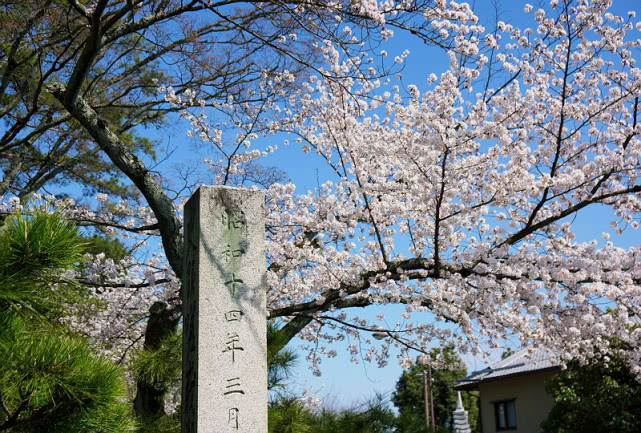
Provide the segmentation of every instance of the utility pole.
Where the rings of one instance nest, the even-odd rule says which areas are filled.
[[[434,403],[432,387],[431,365],[428,365],[429,384],[430,402],[431,412],[432,428],[432,432],[436,431],[435,430],[435,420],[434,407]]]
[[[425,414],[427,430],[429,431],[430,427],[430,407],[428,395],[429,394],[428,387],[428,380],[427,371],[423,370],[424,388],[424,394]],[[430,389],[431,391],[431,387],[429,387]]]

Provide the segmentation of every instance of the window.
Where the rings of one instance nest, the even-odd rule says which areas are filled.
[[[512,400],[507,400],[494,402],[494,407],[496,426],[496,431],[508,430],[512,430],[516,429],[516,422],[515,399],[510,399]]]

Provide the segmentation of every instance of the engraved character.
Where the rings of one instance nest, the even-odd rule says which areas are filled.
[[[246,228],[246,222],[245,215],[243,211],[239,209],[225,209],[221,214],[222,222],[224,226],[227,226],[227,229],[231,230],[233,229],[237,230]]]
[[[237,258],[242,256],[245,252],[245,249],[243,249],[243,245],[239,245],[239,247],[237,248],[232,249],[230,245],[231,244],[226,244],[225,248],[222,252],[223,259],[227,264],[233,258]]]
[[[232,279],[230,279],[224,283],[230,289],[232,297],[236,295],[236,290],[239,289],[243,288],[244,284],[243,280],[236,278],[236,274],[232,273],[231,278]]]
[[[225,387],[225,391],[222,393],[225,395],[234,394],[232,393],[244,394],[244,392],[241,388],[240,379],[239,377],[234,377],[236,378],[227,379],[227,384]]]
[[[232,363],[236,362],[235,361],[235,351],[245,351],[241,346],[237,345],[239,342],[239,337],[237,333],[233,332],[227,332],[227,340],[225,343],[225,349],[223,349],[223,352],[231,351],[232,357]]]
[[[239,310],[232,310],[224,313],[225,317],[225,320],[229,322],[232,321],[239,321],[241,318],[243,313]]]
[[[231,249],[229,244],[227,244],[225,248],[222,252],[223,260],[224,258],[225,263],[228,263],[232,256]]]
[[[234,429],[238,430],[239,428],[239,409],[237,408],[230,408],[228,414],[228,422],[232,427]]]

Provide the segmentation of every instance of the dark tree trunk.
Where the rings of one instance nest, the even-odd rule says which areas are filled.
[[[157,349],[166,337],[176,330],[178,323],[177,315],[175,310],[168,308],[166,303],[162,302],[155,302],[150,309],[150,318],[145,332],[144,349],[151,350]],[[134,401],[134,406],[135,412],[138,416],[146,418],[152,417],[153,418],[161,416],[165,414],[164,407],[164,398],[167,391],[164,386],[156,386],[137,378],[137,392]]]

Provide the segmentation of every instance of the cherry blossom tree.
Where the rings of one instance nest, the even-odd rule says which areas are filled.
[[[461,35],[459,47],[451,52],[450,69],[439,77],[432,76],[421,95],[417,86],[408,86],[409,100],[403,102],[398,85],[380,95],[378,81],[357,80],[338,86],[322,80],[308,83],[308,90],[286,112],[285,120],[310,150],[325,158],[336,172],[336,180],[297,198],[288,187],[272,187],[270,258],[280,266],[270,275],[272,315],[292,315],[310,324],[300,334],[311,341],[336,339],[331,323],[346,332],[348,323],[375,330],[376,326],[331,310],[344,307],[403,302],[408,313],[429,311],[437,321],[408,323],[388,333],[388,342],[398,342],[397,335],[424,350],[435,341],[457,344],[458,350],[479,352],[482,339],[492,347],[512,332],[525,344],[534,342],[557,350],[566,359],[588,359],[598,352],[605,353],[613,336],[630,345],[627,355],[635,372],[639,373],[640,260],[638,247],[623,250],[610,243],[576,242],[571,217],[591,206],[606,205],[612,209],[614,230],[637,229],[640,201],[638,100],[641,89],[641,70],[637,68],[640,23],[635,26],[634,13],[618,18],[608,11],[608,2],[551,2],[549,11],[524,7],[533,19],[533,27],[520,29],[499,22],[499,33],[477,39]],[[479,51],[484,43],[501,64],[495,74],[510,77],[494,89],[494,80],[479,80],[489,59]],[[384,362],[386,349],[370,349],[366,356]],[[457,61],[457,51],[477,57],[474,65]],[[455,328],[436,326],[448,320],[457,324]]]
[[[340,71],[318,68],[323,43],[330,42],[351,58],[357,75],[371,68],[359,59],[393,34],[394,29],[406,30],[427,42],[450,48],[454,40],[431,27],[430,22],[466,10],[467,6],[449,6],[430,0],[411,2],[307,2],[303,4],[190,1],[139,0],[126,2],[101,0],[91,3],[68,0],[52,2],[44,7],[29,2],[23,9],[8,5],[6,18],[13,19],[18,36],[3,55],[6,73],[4,79],[13,102],[6,113],[12,126],[5,146],[8,150],[32,144],[46,144],[49,137],[56,139],[55,151],[44,150],[47,157],[36,159],[38,181],[23,183],[24,176],[7,177],[4,188],[24,197],[71,168],[85,176],[88,172],[67,161],[78,147],[105,158],[107,165],[96,168],[99,178],[106,170],[117,174],[116,180],[128,179],[137,196],[148,203],[156,221],[142,226],[126,226],[93,220],[96,226],[117,228],[142,236],[159,233],[167,263],[175,279],[182,279],[182,253],[181,216],[173,204],[179,195],[168,180],[152,168],[156,163],[146,141],[131,137],[141,129],[162,121],[176,107],[152,91],[156,85],[171,86],[178,96],[197,98],[199,103],[231,121],[231,128],[240,127],[248,136],[264,131],[261,116],[268,107],[298,87],[299,80],[313,72],[338,82],[344,78]],[[153,309],[145,329],[144,346],[152,349],[179,324],[180,303],[162,303]],[[242,174],[225,169],[224,183],[247,181],[260,184],[274,182],[279,174],[256,165],[248,158]],[[35,69],[34,94],[15,86],[15,62],[26,66],[44,49],[47,53]],[[3,172],[10,174],[19,174],[25,158],[14,158]],[[137,400],[143,414],[150,398],[139,383]],[[236,145],[247,140],[239,139],[224,156],[235,163],[240,154]],[[165,289],[146,278],[132,285],[137,289],[155,287]],[[99,188],[100,192],[127,198],[120,188]],[[133,284],[121,281],[100,283],[114,289]],[[389,68],[384,64],[376,64],[377,75],[385,75]],[[82,135],[61,135],[67,128]],[[113,265],[107,261],[96,265],[96,269]],[[51,13],[47,6],[53,6],[59,13]],[[161,62],[167,66],[154,69]]]
[[[456,34],[448,70],[439,77],[431,74],[424,90],[413,84],[406,89],[375,77],[353,74],[353,59],[345,59],[335,45],[328,43],[322,48],[331,69],[349,77],[339,82],[313,75],[287,103],[270,107],[279,114],[270,128],[294,134],[305,150],[325,161],[336,175],[313,191],[296,195],[294,185],[275,184],[268,189],[269,316],[288,319],[286,330],[310,342],[309,359],[316,368],[322,356],[336,356],[331,344],[348,335],[360,343],[350,345],[351,356],[386,365],[390,344],[401,347],[401,365],[410,363],[410,348],[425,352],[435,342],[478,354],[485,347],[497,347],[507,336],[517,335],[523,344],[541,344],[560,353],[563,360],[586,360],[609,352],[612,337],[625,343],[625,354],[634,372],[640,374],[639,328],[641,268],[638,247],[621,249],[612,242],[577,242],[571,218],[592,207],[606,206],[612,210],[612,230],[637,229],[640,209],[639,157],[641,149],[638,100],[641,92],[641,71],[634,60],[639,56],[641,26],[632,11],[622,18],[610,13],[611,2],[551,1],[547,9],[524,6],[532,25],[521,29],[499,21],[497,32],[485,33],[467,7],[461,6],[459,19],[432,22],[440,31]],[[341,311],[345,308],[404,303],[404,319],[391,329]],[[192,118],[192,125],[205,137],[210,133],[203,121]],[[383,345],[372,344],[371,333],[384,334]],[[260,154],[249,150],[246,159]]]
[[[641,71],[638,67],[641,25],[633,12],[619,18],[611,12],[612,1],[552,0],[542,8],[523,6],[528,24],[521,28],[499,21],[496,29],[484,29],[468,4],[439,0],[421,9],[432,33],[449,52],[449,68],[439,76],[427,73],[427,83],[402,86],[375,66],[382,56],[361,47],[357,29],[378,27],[381,37],[390,37],[392,28],[410,28],[413,22],[400,20],[400,9],[412,9],[412,3],[357,2],[314,7],[326,15],[341,10],[331,21],[333,38],[306,41],[325,60],[302,73],[281,70],[259,73],[252,90],[256,100],[229,95],[211,102],[197,89],[163,87],[164,101],[191,122],[190,135],[209,143],[215,155],[207,160],[217,184],[261,184],[267,190],[268,278],[269,318],[283,320],[284,344],[296,335],[309,342],[308,361],[319,371],[323,356],[338,356],[332,344],[347,337],[356,342],[348,347],[350,357],[386,365],[392,346],[399,346],[401,366],[411,363],[410,349],[427,352],[432,345],[455,345],[459,351],[478,353],[511,335],[558,351],[564,360],[584,360],[609,351],[612,336],[622,342],[623,354],[636,374],[641,373],[641,331],[638,326],[641,291],[640,247],[624,249],[609,240],[577,241],[572,218],[594,207],[611,208],[614,232],[637,229],[641,203],[639,99],[641,92]],[[163,254],[114,262],[95,256],[83,279],[107,300],[107,309],[87,317],[94,340],[118,358],[144,336],[146,347],[155,346],[179,322],[182,269],[182,209],[159,177],[124,142],[79,90],[104,38],[120,28],[101,21],[99,10],[89,15],[93,24],[81,56],[67,82],[50,84],[48,90],[115,165],[136,186],[150,207],[132,208],[127,201],[101,195],[94,209],[66,204],[67,216],[81,223],[100,226],[129,237],[134,246],[161,241]],[[291,134],[291,143],[309,153],[309,161],[321,161],[334,174],[312,191],[296,192],[296,187],[264,174],[258,164],[262,156],[279,150],[262,137],[276,132]],[[406,312],[389,327],[381,314],[374,322],[345,312],[346,308],[402,304]],[[226,126],[210,122],[212,109],[225,114]],[[412,60],[405,52],[393,60],[398,65]],[[192,1],[191,5],[215,12],[217,7]],[[141,321],[154,301],[159,301],[147,322]]]
[[[155,127],[170,128],[174,107],[154,91],[158,85],[172,86],[179,95],[195,91],[200,101],[223,117],[241,116],[247,122],[257,107],[284,97],[285,83],[295,89],[299,80],[282,81],[278,93],[268,94],[259,87],[265,78],[289,74],[303,77],[316,69],[321,56],[317,46],[324,39],[338,44],[345,53],[355,54],[370,51],[393,33],[393,29],[407,30],[427,42],[450,46],[451,42],[429,26],[430,18],[437,18],[445,10],[432,0],[381,3],[356,1],[291,3],[188,0],[47,0],[0,4],[0,32],[6,42],[0,46],[1,129],[0,134],[0,194],[27,199],[35,192],[46,192],[72,184],[86,194],[106,194],[117,203],[123,197],[131,208],[146,202],[154,216],[152,224],[122,226],[99,218],[84,222],[102,229],[109,227],[144,237],[159,233],[162,240],[165,264],[155,269],[158,260],[124,278],[140,260],[118,264],[99,257],[94,270],[108,271],[110,278],[95,278],[101,293],[111,293],[127,304],[114,305],[114,313],[149,308],[149,303],[128,307],[135,299],[154,299],[140,294],[145,290],[164,293],[168,280],[148,278],[164,266],[170,268],[175,282],[181,278],[182,248],[180,213],[173,206],[183,190],[197,183],[190,168],[178,174],[185,185],[170,182],[155,169],[170,152],[146,138],[144,128]],[[143,344],[151,349],[179,324],[180,303],[158,302],[148,321],[136,313],[138,323],[147,323]],[[253,175],[242,175],[248,182],[269,183],[281,177],[279,170],[267,170],[255,165]],[[124,285],[137,291],[132,298],[119,289]],[[380,74],[386,74],[387,66],[377,65]],[[234,101],[233,109],[228,113],[226,101]],[[112,212],[106,208],[98,212],[107,217]],[[354,33],[341,27],[348,23]],[[244,107],[252,107],[249,113],[243,113]]]

